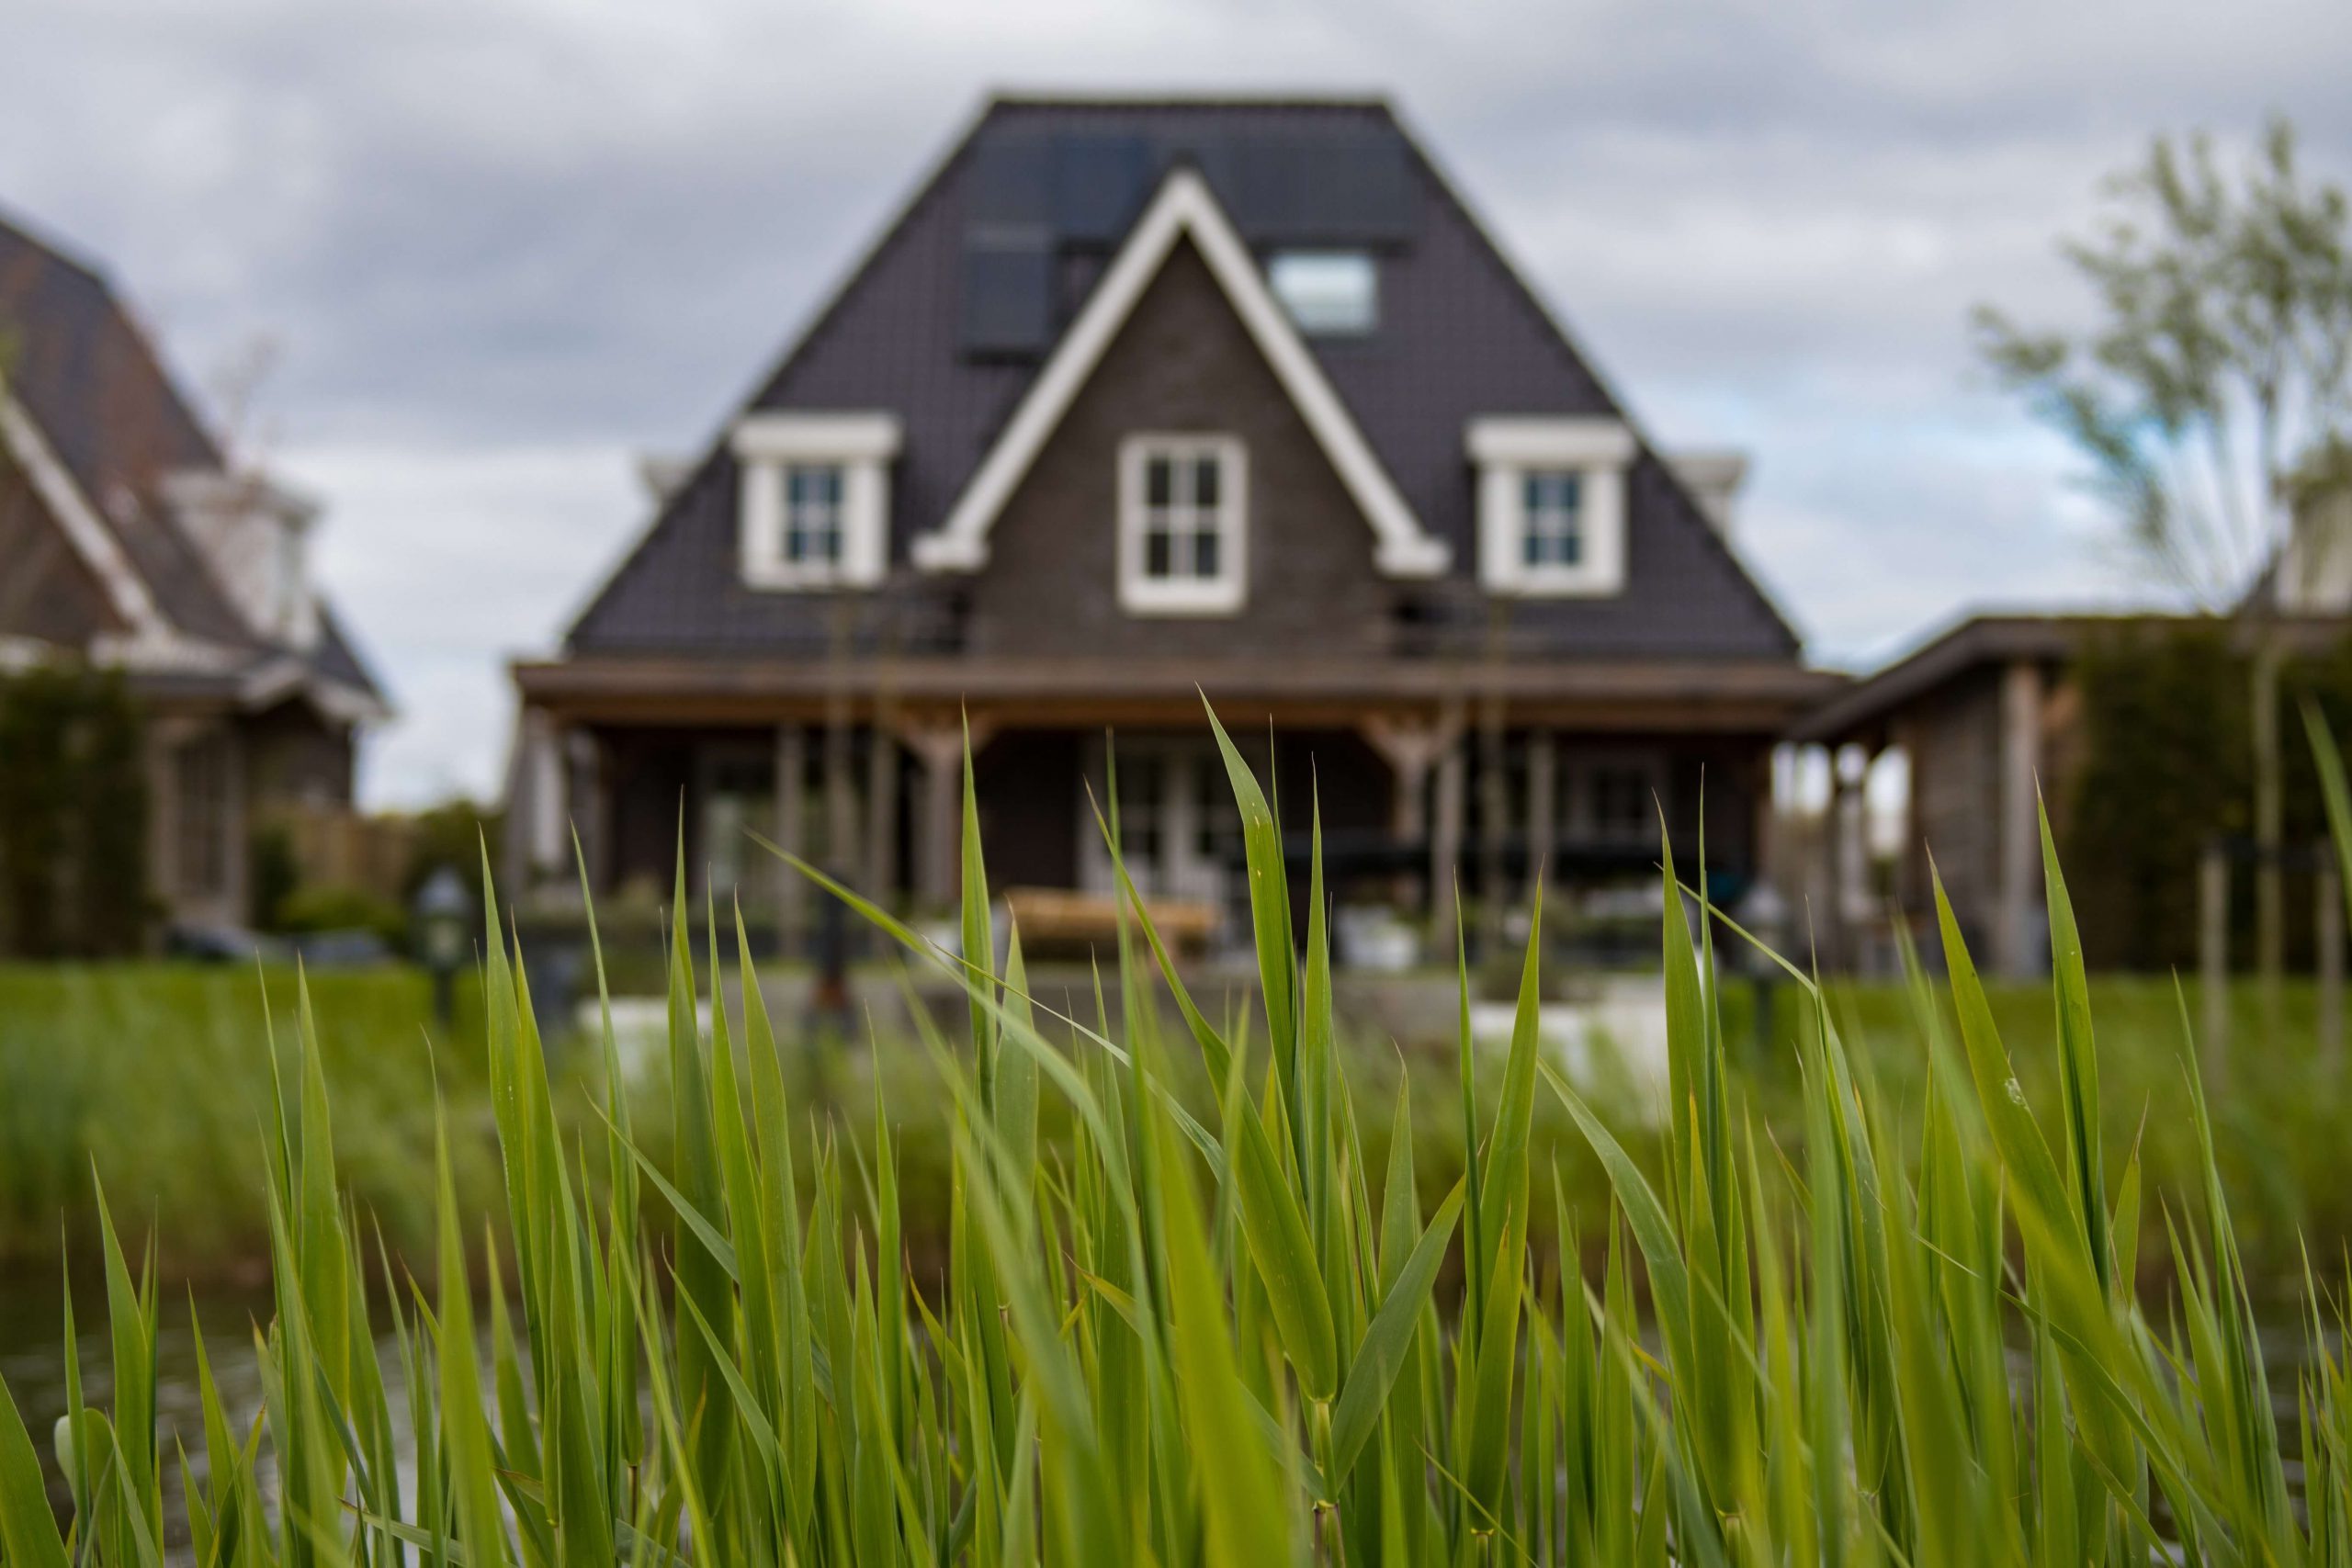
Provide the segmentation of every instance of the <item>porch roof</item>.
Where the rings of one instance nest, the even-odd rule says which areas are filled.
[[[1594,660],[1531,662],[1385,659],[1077,661],[1058,659],[925,657],[827,661],[578,658],[514,663],[513,673],[525,704],[571,721],[684,724],[776,722],[824,714],[829,703],[846,702],[862,710],[885,703],[909,719],[968,713],[976,721],[1037,726],[1196,722],[1205,696],[1230,723],[1353,723],[1366,716],[1437,713],[1499,698],[1510,720],[1634,729],[1775,735],[1844,683],[1846,677],[1775,660]]]

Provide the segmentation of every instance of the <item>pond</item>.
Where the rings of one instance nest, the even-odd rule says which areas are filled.
[[[190,1483],[202,1489],[208,1473],[198,1354],[198,1334],[230,1423],[241,1439],[262,1407],[263,1390],[254,1337],[275,1310],[267,1292],[212,1292],[176,1295],[165,1290],[156,1338],[157,1392],[167,1556],[175,1562],[190,1561],[182,1489]],[[56,1450],[55,1427],[68,1406],[62,1282],[40,1288],[22,1280],[0,1283],[0,1375],[25,1421],[62,1518],[71,1502]],[[74,1323],[85,1404],[104,1408],[110,1401],[112,1376],[103,1285],[91,1281],[75,1287]],[[376,1344],[396,1432],[402,1443],[402,1493],[407,1496],[413,1484],[404,1384],[395,1339],[387,1334]],[[263,1484],[273,1487],[265,1440]],[[185,1444],[187,1472],[184,1477],[177,1456]]]

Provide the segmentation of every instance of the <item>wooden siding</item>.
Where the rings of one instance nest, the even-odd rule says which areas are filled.
[[[1311,651],[1328,656],[1375,652],[1386,647],[1392,595],[1373,567],[1373,533],[1197,252],[1187,241],[1171,254],[995,524],[989,563],[972,585],[968,646],[975,655],[1062,654],[1139,659]],[[1117,602],[1117,451],[1121,439],[1142,431],[1235,434],[1249,447],[1248,602],[1237,615],[1130,616]]]
[[[1912,819],[1905,837],[1900,894],[1905,908],[1916,912],[1933,912],[1929,854],[1973,951],[1990,953],[1999,894],[1999,816],[2002,728],[2000,670],[1976,670],[1917,702],[1901,719],[1896,739],[1908,753]]]

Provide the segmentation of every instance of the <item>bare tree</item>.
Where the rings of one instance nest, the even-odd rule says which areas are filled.
[[[2345,191],[2301,168],[2292,124],[2276,118],[2242,167],[2224,173],[2210,136],[2156,137],[2143,163],[2106,182],[2103,212],[2090,234],[2061,247],[2094,297],[2094,324],[2079,333],[2025,330],[1991,307],[1973,313],[1977,349],[2000,379],[2088,460],[2087,486],[2115,517],[2122,541],[2143,570],[2211,611],[2242,613],[2255,628],[2251,701],[2257,868],[2257,950],[2267,1021],[2275,1031],[2283,947],[2278,686],[2283,653],[2273,582],[2312,482],[2344,471],[2330,455],[2340,451],[2352,402],[2352,262]]]

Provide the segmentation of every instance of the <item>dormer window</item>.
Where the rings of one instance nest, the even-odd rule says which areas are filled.
[[[1573,469],[1535,469],[1525,472],[1521,480],[1523,524],[1521,553],[1522,569],[1535,573],[1554,569],[1574,569],[1582,565],[1584,553],[1582,473]]]
[[[1138,615],[1229,615],[1238,610],[1246,600],[1246,457],[1242,442],[1229,435],[1133,435],[1122,444],[1119,457],[1119,591],[1123,608]]]
[[[755,588],[792,591],[870,587],[882,581],[888,565],[888,468],[900,446],[899,423],[889,413],[763,412],[748,415],[737,424],[729,444],[740,464],[740,570],[745,583]]]
[[[784,466],[785,506],[782,555],[786,563],[812,570],[840,570],[842,539],[842,513],[844,487],[843,466],[837,463],[794,463]]]
[[[1625,570],[1625,474],[1636,449],[1632,433],[1617,420],[1566,417],[1498,417],[1471,421],[1465,446],[1476,470],[1480,580],[1489,592],[1520,596],[1608,596],[1623,591]]]

